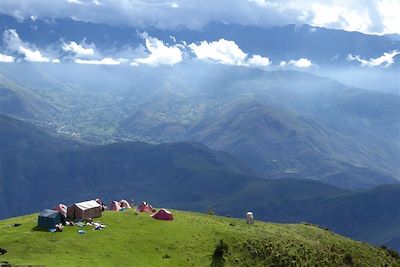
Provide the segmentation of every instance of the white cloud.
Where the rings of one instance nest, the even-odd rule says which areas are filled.
[[[74,62],[78,64],[82,64],[99,65],[120,65],[122,60],[118,59],[118,60],[111,58],[107,57],[100,60],[91,60],[79,59],[75,59],[75,61]]]
[[[269,59],[268,57],[263,57],[259,55],[254,55],[247,61],[250,66],[260,67],[264,67],[270,65],[272,63]]]
[[[349,54],[347,58],[350,61],[356,61],[360,62],[360,65],[363,66],[370,67],[374,67],[384,65],[385,69],[391,66],[394,62],[394,57],[400,54],[400,51],[396,50],[395,50],[391,52],[385,52],[382,56],[375,58],[371,58],[367,60],[360,57],[362,56]]]
[[[15,61],[14,57],[7,55],[1,54],[0,52],[0,62],[4,62],[8,63],[13,62]]]
[[[188,46],[195,55],[197,59],[204,60],[210,60],[221,64],[234,65],[256,67],[266,67],[272,63],[268,57],[264,57],[259,55],[253,55],[249,58],[247,53],[243,52],[239,46],[233,41],[223,39],[219,39],[221,40],[211,42],[203,41],[198,44],[193,43]]]
[[[65,51],[74,53],[76,56],[81,57],[88,57],[93,56],[95,52],[93,47],[83,47],[87,45],[85,44],[78,44],[72,40],[69,44],[65,43],[63,44],[62,49]],[[93,46],[94,46],[94,44],[90,45]]]
[[[285,67],[291,65],[298,68],[307,68],[312,66],[313,65],[311,61],[309,59],[303,58],[301,58],[297,60],[291,60],[287,62],[285,61],[281,61],[279,65],[281,67]]]
[[[224,39],[219,39],[221,40],[211,42],[203,41],[198,45],[193,43],[189,45],[189,47],[198,59],[205,60],[211,60],[215,61],[219,63],[233,65],[246,65],[246,60],[247,54],[242,51],[237,44],[233,41],[229,41]]]
[[[400,1],[396,0],[381,0],[377,3],[378,9],[377,7],[377,12],[381,14],[382,22],[383,27],[387,33],[400,33]]]
[[[400,0],[321,0],[217,0],[187,0],[183,1],[173,0],[124,0],[120,1],[110,0],[85,0],[60,0],[56,1],[42,0],[29,1],[23,0],[1,0],[1,12],[20,18],[28,18],[33,14],[39,18],[70,17],[75,17],[85,21],[91,21],[100,23],[121,24],[144,28],[151,26],[158,28],[174,28],[182,26],[192,29],[198,29],[212,21],[221,21],[247,25],[270,26],[291,24],[309,24],[347,30],[355,30],[367,33],[400,33]],[[96,4],[96,13],[92,10]]]
[[[74,4],[80,4],[78,5],[84,4],[79,0],[65,0],[69,3]]]
[[[6,48],[10,51],[23,55],[25,60],[31,62],[52,62],[57,63],[57,59],[52,59],[43,55],[39,50],[33,47],[31,47],[31,45],[27,43],[22,41],[19,36],[15,29],[10,29],[3,32],[3,41],[6,45]]]
[[[138,58],[133,61],[131,65],[141,64],[145,64],[154,66],[163,65],[173,65],[182,61],[183,59],[182,52],[178,45],[168,46],[163,43],[164,42],[156,38],[150,37],[145,33],[142,35],[145,39],[145,44],[148,52],[148,56],[143,58]]]
[[[171,5],[172,8],[179,8],[179,4],[175,2],[172,2]]]
[[[38,50],[31,50],[22,46],[20,46],[18,50],[20,53],[24,55],[24,59],[27,61],[32,62],[49,62],[52,61],[48,58],[42,55],[40,51]]]
[[[297,60],[290,60],[288,64],[290,64],[296,67],[301,68],[307,68],[312,66],[312,62],[308,59],[304,58],[301,58]]]

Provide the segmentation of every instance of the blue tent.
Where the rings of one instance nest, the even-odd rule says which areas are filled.
[[[64,225],[66,224],[65,218],[60,212],[48,209],[45,209],[39,214],[38,219],[38,227],[44,229],[51,229],[55,228],[55,225],[61,223]]]

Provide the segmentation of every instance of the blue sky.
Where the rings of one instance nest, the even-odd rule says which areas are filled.
[[[200,28],[212,20],[219,20],[225,22],[265,26],[282,25],[292,23],[303,24],[305,23],[316,26],[375,34],[400,33],[400,0],[318,0],[314,1],[304,0],[174,0],[163,1],[153,0],[36,0],[0,0],[0,11],[12,15],[20,19],[41,17],[72,17],[79,20],[117,24],[122,24],[144,28],[151,26],[162,28],[173,28],[179,26],[185,26],[191,28]]]

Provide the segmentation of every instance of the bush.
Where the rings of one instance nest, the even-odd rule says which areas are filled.
[[[391,249],[383,245],[380,248],[384,250],[390,254],[393,258],[400,259],[400,257],[399,253],[394,250]]]
[[[351,254],[349,253],[345,253],[344,258],[343,260],[344,264],[349,265],[353,265],[353,258]]]
[[[215,251],[214,249],[213,260],[211,266],[215,266],[215,267],[219,266],[223,266],[225,264],[226,260],[225,256],[228,252],[229,248],[228,244],[226,244],[223,240],[219,240],[221,241],[216,245]]]

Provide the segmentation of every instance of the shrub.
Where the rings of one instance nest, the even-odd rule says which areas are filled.
[[[349,253],[345,253],[343,261],[346,265],[353,265],[353,258],[351,254]]]
[[[394,250],[391,249],[383,245],[380,248],[384,250],[390,254],[393,258],[400,259],[400,257],[399,253]]]
[[[215,251],[214,249],[213,260],[211,266],[215,266],[215,267],[219,266],[223,266],[225,264],[226,260],[225,256],[228,252],[229,248],[228,244],[226,244],[223,240],[219,240],[221,241],[216,245]]]

